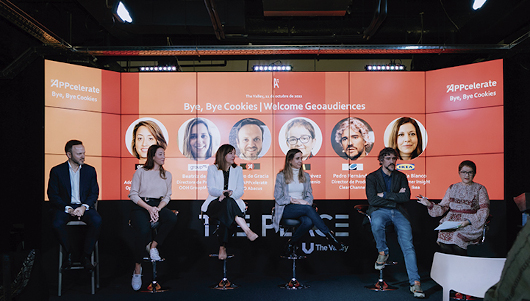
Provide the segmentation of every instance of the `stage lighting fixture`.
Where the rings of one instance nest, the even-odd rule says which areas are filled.
[[[132,19],[128,11],[125,7],[123,3],[120,1],[117,6],[116,10],[116,14],[121,21],[123,22],[132,23]]]
[[[265,72],[280,71],[278,72],[287,71],[292,71],[292,66],[290,65],[254,65],[253,67],[253,71],[258,72]]]
[[[399,64],[389,64],[387,65],[366,65],[365,68],[366,71],[406,71],[406,66]]]
[[[138,69],[142,72],[172,72],[177,71],[177,67],[175,66],[143,66]]]
[[[474,6],[472,6],[474,10],[478,10],[479,9],[484,5],[487,0],[474,0],[473,5]]]

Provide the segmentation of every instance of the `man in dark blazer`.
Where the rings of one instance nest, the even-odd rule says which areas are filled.
[[[97,176],[95,168],[84,163],[85,159],[85,149],[81,141],[75,140],[69,140],[65,146],[65,151],[68,161],[51,168],[47,192],[49,200],[51,204],[52,226],[64,250],[63,266],[60,268],[67,269],[71,268],[71,258],[72,248],[67,233],[66,224],[72,220],[81,220],[87,224],[87,230],[84,242],[82,263],[85,268],[90,271],[94,268],[91,262],[90,257],[99,235],[102,220],[95,208],[99,193],[99,189],[97,181]]]
[[[421,288],[420,279],[417,267],[415,250],[413,244],[412,229],[406,212],[403,206],[403,203],[410,201],[410,191],[407,178],[405,174],[395,169],[398,155],[394,149],[390,148],[385,148],[379,152],[378,160],[382,167],[366,176],[366,195],[370,206],[367,212],[371,218],[371,226],[377,249],[379,254],[375,264],[375,269],[379,270],[383,269],[389,256],[386,241],[385,227],[389,224],[393,224],[398,236],[398,240],[403,253],[410,285],[410,290],[417,299],[426,297]]]

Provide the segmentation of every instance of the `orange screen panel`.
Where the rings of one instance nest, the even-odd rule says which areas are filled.
[[[206,172],[208,165],[213,164],[216,150],[221,144],[232,144],[236,149],[236,162],[244,168],[245,200],[272,200],[276,173],[283,168],[285,155],[289,148],[300,148],[304,156],[304,167],[311,178],[315,198],[321,200],[365,199],[365,179],[367,174],[379,168],[377,154],[384,147],[393,145],[406,157],[406,145],[400,145],[397,132],[405,130],[399,125],[402,120],[414,120],[417,137],[412,147],[416,152],[412,160],[399,160],[398,166],[408,177],[412,195],[423,194],[433,199],[442,198],[449,184],[459,181],[456,167],[464,159],[475,160],[479,171],[475,180],[486,186],[492,199],[503,199],[503,155],[504,149],[502,60],[493,61],[426,72],[372,72],[226,73],[119,73],[46,61],[45,98],[45,165],[46,179],[51,167],[66,160],[64,145],[68,139],[82,139],[87,151],[87,163],[96,166],[101,189],[100,200],[127,199],[133,173],[145,160],[145,150],[153,143],[166,145],[166,167],[173,175],[173,199],[202,201],[207,197]],[[362,144],[349,143],[343,129],[354,123],[362,138]],[[73,90],[80,96],[66,98]],[[202,136],[191,135],[201,132]]]

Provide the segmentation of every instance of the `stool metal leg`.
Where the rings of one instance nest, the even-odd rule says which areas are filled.
[[[220,290],[227,290],[239,288],[239,286],[229,281],[227,277],[227,259],[234,257],[234,255],[227,255],[227,258],[223,260],[223,276],[222,280],[218,283],[214,285],[210,286],[210,288]],[[218,257],[218,254],[210,254],[210,257]]]
[[[59,245],[59,259],[58,284],[58,294],[59,298],[61,296],[62,288],[62,265],[63,253],[63,249],[61,245]]]
[[[164,292],[168,290],[166,290],[161,288],[161,286],[157,281],[157,262],[161,262],[165,260],[166,259],[157,260],[153,260],[149,258],[145,257],[147,258],[144,258],[144,261],[149,262],[151,262],[152,266],[152,282],[148,285],[147,290],[141,292],[154,293]]]
[[[100,242],[96,241],[95,248],[94,253],[95,251],[95,262],[93,262],[93,264],[95,263],[96,269],[96,288],[100,289],[100,264],[99,266],[100,260],[99,253],[99,249],[98,247],[99,243]]]
[[[95,270],[97,267],[91,271],[91,293],[94,294],[95,294],[96,281],[95,280]],[[94,254],[94,250],[91,255],[91,264],[94,265],[95,263]]]
[[[383,278],[383,274],[384,268],[380,270],[379,271],[379,278],[378,282],[371,286],[365,286],[365,288],[375,291],[388,291],[397,290],[398,288],[394,286],[391,286],[386,283]],[[396,265],[397,263],[398,262],[388,261],[385,263],[385,267],[389,265]]]
[[[94,270],[92,270],[91,275],[91,294],[95,295],[96,287],[99,288],[99,265],[97,261],[99,258],[98,252],[97,241],[95,247],[95,248],[91,255],[91,263],[96,266]],[[63,253],[64,251],[62,245],[59,245],[59,262],[58,267],[59,265],[58,274],[58,296],[60,297],[62,294],[62,288],[63,272],[62,268],[63,258]],[[84,269],[84,267],[78,265],[81,263],[74,263],[70,270]],[[97,273],[96,271],[97,268]]]
[[[304,285],[299,282],[296,278],[296,260],[306,258],[306,256],[299,256],[294,254],[287,257],[286,256],[282,256],[282,258],[286,258],[287,259],[292,260],[292,277],[290,281],[285,284],[281,285],[278,286],[282,288],[290,290],[297,290],[302,289],[309,288],[309,286]]]

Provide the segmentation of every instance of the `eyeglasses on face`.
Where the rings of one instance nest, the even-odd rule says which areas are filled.
[[[309,135],[303,135],[299,138],[295,138],[297,137],[292,136],[286,139],[287,141],[290,145],[294,145],[298,143],[298,141],[299,141],[304,144],[307,144],[310,140],[312,137]]]
[[[469,176],[474,175],[474,172],[472,171],[460,171],[461,176],[462,175],[466,175]]]

